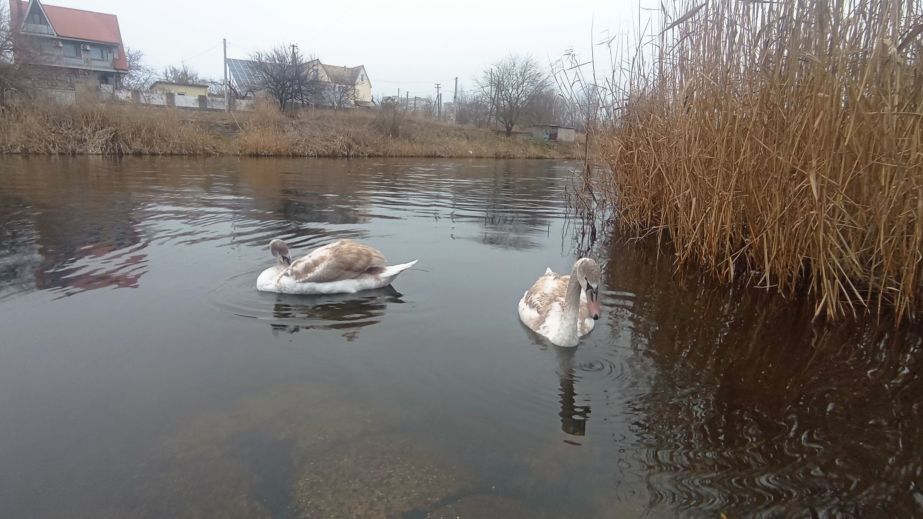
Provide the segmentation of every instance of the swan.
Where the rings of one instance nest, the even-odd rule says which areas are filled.
[[[277,258],[278,264],[263,271],[257,279],[257,289],[261,291],[294,294],[320,294],[355,293],[360,291],[381,288],[390,284],[399,274],[415,265],[417,261],[391,266],[386,265],[384,256],[375,248],[350,240],[340,240],[314,250],[303,258],[292,260],[288,247],[282,240],[274,239],[269,244],[272,255]]]
[[[555,273],[549,268],[524,294],[518,305],[520,319],[525,325],[557,346],[570,347],[576,346],[580,338],[591,331],[600,315],[601,309],[599,298],[600,269],[594,259],[582,258],[576,261],[569,276],[561,276]]]

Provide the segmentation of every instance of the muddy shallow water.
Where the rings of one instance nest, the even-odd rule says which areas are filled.
[[[733,289],[674,275],[670,259],[617,238],[593,249],[604,265],[603,318],[576,350],[545,345],[517,321],[516,301],[545,268],[568,270],[579,246],[563,200],[574,164],[536,161],[362,160],[0,159],[0,517],[667,517],[814,516],[909,517],[923,515],[923,352],[919,330],[811,324],[811,308],[752,290]],[[266,246],[271,237],[284,237],[296,255],[344,236],[375,244],[392,262],[421,261],[387,289],[351,296],[297,297],[256,293],[255,276],[273,261]]]

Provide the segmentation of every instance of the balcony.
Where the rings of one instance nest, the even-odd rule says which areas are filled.
[[[34,63],[43,65],[93,70],[111,72],[117,71],[114,67],[114,59],[102,60],[91,59],[89,56],[79,57],[65,57],[63,54],[42,52],[34,57]]]
[[[23,25],[22,32],[26,33],[42,35],[54,35],[54,32],[51,26],[46,24],[38,24],[26,23]]]

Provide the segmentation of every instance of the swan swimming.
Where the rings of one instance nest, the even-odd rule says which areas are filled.
[[[274,239],[269,244],[271,253],[277,260],[278,264],[263,271],[257,279],[257,289],[261,291],[291,294],[320,294],[355,293],[360,291],[381,288],[390,284],[399,274],[415,265],[417,260],[404,264],[388,266],[382,253],[375,248],[350,240],[340,240],[314,250],[304,257],[293,260],[286,245],[282,240]]]
[[[600,270],[594,259],[582,258],[575,262],[570,276],[561,276],[548,269],[523,296],[518,305],[520,319],[527,327],[546,338],[557,346],[572,347],[577,345],[581,337],[589,333],[593,329],[601,311],[599,296]]]

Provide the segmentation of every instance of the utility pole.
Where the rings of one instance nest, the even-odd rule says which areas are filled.
[[[439,83],[436,83],[436,87],[437,93],[436,97],[437,109],[437,119],[441,119],[441,98],[440,89],[441,87]]]
[[[457,103],[458,83],[458,79],[457,75],[454,79],[453,103],[453,123],[457,122],[457,116],[458,108]]]
[[[409,91],[406,91],[405,94],[405,111],[409,106]]]
[[[223,61],[224,83],[224,98],[227,112],[230,112],[229,93],[228,69],[227,66],[227,45],[226,38],[223,38]]]
[[[494,106],[493,83],[493,68],[489,72],[489,79],[490,99],[488,109],[488,126],[493,127],[492,122]]]

